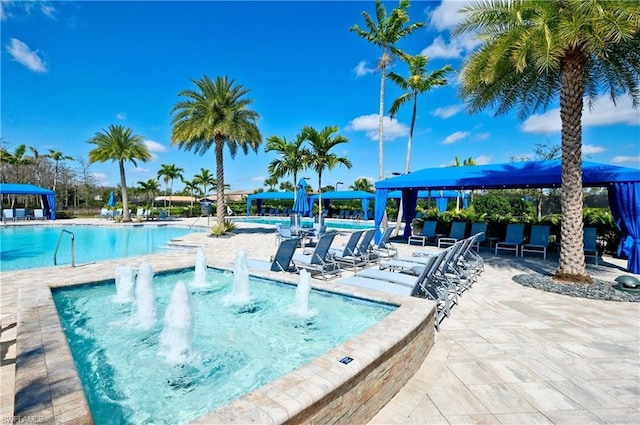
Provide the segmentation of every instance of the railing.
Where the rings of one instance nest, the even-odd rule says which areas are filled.
[[[57,265],[57,255],[60,244],[62,237],[65,233],[68,233],[71,237],[71,267],[75,267],[75,234],[67,230],[63,229],[61,232],[57,242],[57,245],[54,254],[54,265]]]

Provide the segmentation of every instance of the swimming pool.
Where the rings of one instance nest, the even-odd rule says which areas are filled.
[[[328,219],[324,221],[328,228],[341,229],[358,229],[356,230],[370,229],[375,228],[374,221],[336,220]],[[238,217],[231,220],[240,223],[244,222],[249,223],[268,224],[272,225],[279,224],[290,224],[290,217]],[[303,218],[301,222],[303,226],[313,227],[313,219],[308,218],[308,219]]]
[[[252,276],[249,281],[250,301],[239,304],[224,302],[231,292],[234,274],[210,268],[207,273],[207,286],[191,287],[195,277],[193,270],[188,270],[158,274],[153,278],[154,298],[157,303],[157,320],[150,329],[140,329],[135,319],[135,305],[115,301],[116,289],[113,281],[73,288],[55,289],[54,297],[87,397],[96,424],[181,424],[192,420],[299,367],[384,319],[398,307],[315,290],[309,294],[310,314],[299,315],[292,306],[295,302],[295,291],[292,285]],[[177,363],[167,362],[158,349],[167,323],[165,315],[164,329],[161,317],[174,301],[173,291],[179,281],[189,285],[193,328],[192,349],[187,361]]]
[[[7,271],[46,267],[54,266],[54,254],[58,240],[63,229],[73,233],[75,240],[75,260],[76,264],[151,254],[160,250],[172,239],[194,232],[187,227],[150,225],[130,226],[99,226],[77,225],[59,226],[13,226],[0,228],[0,270]],[[61,239],[57,257],[57,265],[71,265],[71,236],[65,234]]]

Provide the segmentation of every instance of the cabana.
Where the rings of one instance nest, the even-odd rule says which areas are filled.
[[[434,199],[438,211],[442,213],[446,211],[449,199],[455,199],[459,197],[463,202],[462,208],[465,209],[468,207],[468,195],[466,191],[443,190],[436,190],[432,191],[428,190],[420,190],[418,193],[418,199]],[[391,199],[395,199],[399,206],[402,193],[400,190],[395,190],[388,193],[387,198]]]
[[[256,199],[257,210],[259,211],[261,207],[263,200],[294,200],[294,192],[257,192],[259,193],[252,194],[247,197],[247,204],[246,215],[249,216],[252,201]]]
[[[41,196],[43,209],[45,210],[45,214],[52,220],[56,219],[55,191],[29,184],[2,183],[0,186],[0,195],[30,195]]]
[[[321,194],[323,202],[324,209],[328,209],[331,200],[337,199],[346,200],[360,199],[363,212],[364,212],[364,220],[368,220],[368,210],[370,201],[374,199],[375,194],[363,191],[331,191],[329,192],[325,192]],[[318,199],[319,195],[317,194],[310,197],[311,205]],[[310,211],[310,216],[312,216],[312,212]]]
[[[379,230],[384,214],[388,193],[393,190],[401,190],[404,210],[408,212],[405,216],[405,237],[409,236],[419,190],[463,190],[486,189],[541,188],[561,188],[561,160],[549,161],[534,161],[459,167],[429,168],[376,182],[375,214],[376,240],[382,235]],[[628,270],[634,273],[640,273],[640,170],[636,169],[583,161],[582,166],[583,187],[604,187],[608,189],[610,209],[617,224],[622,231],[624,244],[629,250]]]

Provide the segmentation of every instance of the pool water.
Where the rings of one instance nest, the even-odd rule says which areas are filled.
[[[80,264],[105,260],[151,254],[160,250],[172,239],[180,237],[193,232],[186,227],[169,226],[94,226],[71,225],[67,226],[13,226],[0,228],[0,269],[4,271],[28,269],[54,266],[54,254],[58,240],[63,229],[73,232],[75,239],[75,263]],[[71,265],[71,236],[65,233],[61,239],[57,255],[57,265]]]
[[[331,220],[327,219],[325,223],[329,229],[356,229],[360,230],[367,229],[371,229],[375,227],[373,221],[363,221],[341,220]],[[272,225],[279,224],[290,224],[290,217],[239,217],[232,220],[239,223],[244,222],[249,223],[268,224]],[[303,219],[301,221],[301,225],[304,227],[313,227],[313,219]]]
[[[158,342],[162,327],[162,319],[172,291],[179,280],[188,285],[195,280],[193,268],[183,271],[156,275],[153,281],[157,306],[157,323],[149,330],[140,330],[132,321],[132,305],[114,302],[115,286],[113,281],[79,287],[54,289],[54,299],[96,424],[181,424],[192,420],[245,394],[299,367],[365,330],[391,313],[396,307],[314,290],[309,295],[310,316],[299,316],[294,312],[295,286],[251,276],[249,283],[251,302],[243,305],[228,305],[224,300],[233,288],[233,273],[212,269],[207,270],[207,287],[190,289],[194,326],[192,352],[186,364],[170,364],[158,352]]]

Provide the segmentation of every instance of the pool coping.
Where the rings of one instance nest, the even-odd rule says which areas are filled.
[[[193,423],[244,423],[250,420],[257,420],[262,423],[284,423],[304,417],[315,417],[314,422],[330,419],[325,415],[336,413],[336,405],[328,403],[339,393],[342,401],[347,392],[372,401],[362,409],[355,409],[356,403],[339,403],[348,408],[344,415],[348,415],[358,422],[368,420],[395,395],[420,366],[434,343],[433,315],[435,303],[422,299],[387,295],[361,288],[348,288],[335,282],[313,279],[313,288],[399,306],[388,317],[371,328],[294,371],[225,406],[196,419]],[[113,267],[124,263],[133,266],[143,261],[149,262],[157,273],[193,267],[192,257],[178,256],[169,259],[165,253],[145,256],[91,264],[83,267],[56,269],[54,275],[63,273],[64,278],[50,284],[27,283],[18,292],[15,380],[15,398],[14,415],[21,418],[30,417],[42,422],[69,423],[94,423],[54,302],[51,289],[113,279]],[[420,341],[419,348],[412,351],[410,360],[394,373],[393,385],[383,391],[349,390],[359,376],[366,380],[366,371],[389,375],[391,366],[379,369],[381,356],[387,358],[399,353],[408,358],[401,348],[406,345],[408,335],[414,336],[411,340]],[[272,272],[254,273],[254,275],[297,284],[297,276]],[[346,355],[355,359],[347,366],[337,361]],[[325,405],[324,413],[316,411],[318,401]],[[366,381],[370,387],[372,379]]]

